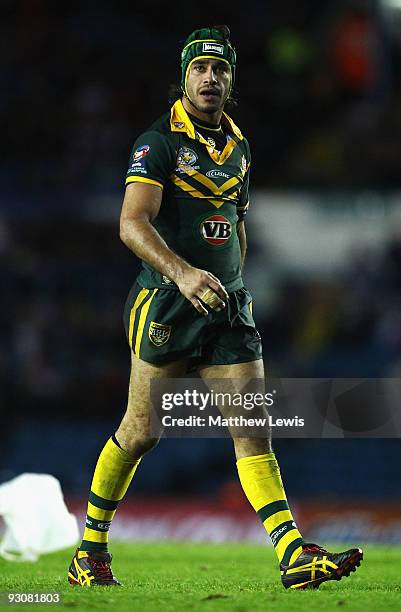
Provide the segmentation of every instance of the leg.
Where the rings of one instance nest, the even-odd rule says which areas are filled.
[[[233,439],[240,481],[246,496],[262,521],[272,540],[280,563],[287,565],[291,563],[300,555],[304,541],[297,528],[288,505],[277,462],[271,447],[270,434],[266,439],[250,437]],[[200,375],[204,380],[213,379],[233,379],[232,393],[240,391],[236,380],[240,379],[239,385],[243,386],[251,379],[264,379],[264,369],[262,359],[250,362],[238,364],[208,366],[200,369]],[[226,417],[224,408],[220,410]]]
[[[180,377],[185,372],[187,363],[186,359],[170,363],[163,366],[155,366],[132,355],[132,364],[129,388],[127,410],[115,435],[119,445],[135,459],[139,459],[157,444],[158,440],[150,437],[149,429],[150,405],[150,380],[156,379]]]
[[[186,360],[176,361],[163,366],[155,366],[132,355],[132,361],[127,410],[115,435],[108,440],[99,457],[94,474],[89,497],[85,531],[81,545],[74,558],[70,568],[69,579],[71,583],[89,587],[92,581],[95,584],[119,584],[112,574],[110,568],[111,556],[108,552],[108,532],[119,502],[125,494],[143,455],[157,444],[158,438],[150,438],[149,421],[151,404],[150,397],[150,381],[155,378],[180,377],[186,370]],[[98,576],[96,568],[99,563],[108,565],[108,572]]]
[[[237,364],[204,366],[199,369],[200,376],[207,382],[208,379],[223,379],[237,381],[243,381],[244,385],[251,379],[264,379],[264,367],[262,359],[250,362]],[[272,452],[271,445],[271,441],[270,436],[266,438],[256,438],[252,437],[246,438],[233,438],[236,458],[238,460],[245,457],[268,453]],[[232,393],[241,391],[237,384],[235,389],[233,383]],[[223,407],[219,408],[224,416],[227,416]]]
[[[155,366],[132,355],[132,361],[127,408],[121,423],[115,435],[106,444],[99,458],[94,475],[89,499],[87,525],[81,546],[82,550],[107,551],[108,531],[119,501],[123,498],[143,455],[157,444],[158,439],[150,437],[149,426],[150,410],[151,406],[150,397],[150,383],[152,379],[180,376],[186,367],[186,360],[175,362],[161,366]],[[102,526],[99,530],[98,524],[99,520]]]
[[[262,521],[274,545],[280,564],[282,582],[285,587],[295,589],[318,588],[322,582],[329,580],[339,580],[344,576],[349,576],[360,564],[364,553],[359,549],[351,549],[341,553],[330,553],[316,544],[305,544],[296,526],[289,508],[276,459],[271,449],[270,434],[267,439],[249,438],[239,438],[234,440],[238,471],[241,484],[248,499]],[[243,379],[245,384],[250,378],[263,378],[263,363],[261,360],[240,364],[211,366],[203,368],[200,372],[203,379]],[[233,393],[241,390],[233,388]]]

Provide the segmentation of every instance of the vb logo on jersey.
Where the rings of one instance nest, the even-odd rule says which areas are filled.
[[[149,327],[149,339],[155,346],[159,347],[165,344],[169,340],[171,332],[172,326],[168,325],[162,324],[152,321]]]
[[[220,246],[226,243],[231,238],[232,232],[232,226],[228,219],[222,215],[213,215],[202,221],[200,228],[202,238],[212,245]]]

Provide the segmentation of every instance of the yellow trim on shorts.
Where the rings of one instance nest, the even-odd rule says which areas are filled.
[[[136,312],[146,297],[149,293],[149,289],[142,288],[139,293],[132,308],[130,313],[129,330],[128,339],[131,350],[132,350],[133,338],[132,339]]]
[[[140,347],[143,335],[146,320],[151,303],[157,292],[159,288],[155,288],[150,298],[142,308],[141,311],[138,326],[136,337],[134,355],[139,358],[140,356]]]

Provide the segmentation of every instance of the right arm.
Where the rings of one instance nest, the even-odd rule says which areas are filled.
[[[181,292],[193,305],[199,313],[207,316],[208,312],[199,298],[210,288],[217,293],[223,302],[218,309],[224,307],[224,300],[228,300],[227,292],[218,279],[211,273],[194,267],[171,250],[152,224],[158,214],[162,198],[162,189],[156,185],[139,182],[132,182],[127,186],[123,203],[120,220],[120,236],[122,241],[130,250],[160,273],[165,275],[175,282]]]

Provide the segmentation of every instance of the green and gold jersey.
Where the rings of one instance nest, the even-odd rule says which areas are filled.
[[[129,162],[126,184],[137,181],[157,185],[164,189],[159,213],[153,224],[170,248],[194,266],[209,271],[219,278],[228,291],[235,291],[243,286],[240,267],[240,248],[236,228],[238,221],[243,219],[249,205],[248,199],[250,155],[248,143],[230,117],[223,113],[222,122],[226,144],[221,152],[215,149],[214,138],[205,139],[205,129],[199,131],[186,112],[180,99],[171,107],[171,112],[163,116],[136,140]],[[143,261],[143,269],[137,280],[140,285],[147,288],[175,286],[170,280]]]

